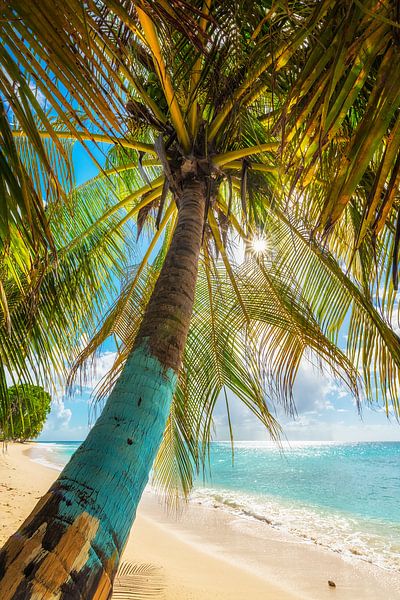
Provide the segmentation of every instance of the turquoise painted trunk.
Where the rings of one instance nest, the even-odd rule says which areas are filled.
[[[89,514],[100,518],[100,524],[93,542],[92,562],[98,560],[98,553],[110,556],[123,550],[144,488],[148,482],[149,471],[161,442],[176,385],[177,375],[170,369],[166,370],[157,359],[151,356],[144,343],[133,351],[105,406],[104,410],[86,439],[71,459],[58,480],[63,489],[63,500],[58,509],[69,518],[69,499],[74,506],[76,496],[82,499],[81,504]],[[70,493],[65,491],[70,486]]]
[[[70,600],[87,598],[106,599],[110,595],[113,577],[132,525],[140,498],[149,477],[149,470],[153,462],[161,441],[177,380],[175,372],[162,366],[158,359],[150,355],[145,339],[131,354],[96,424],[37,508],[19,531],[10,539],[0,555],[0,599],[55,598],[48,590],[48,577],[57,578],[64,593],[58,597]],[[23,573],[14,573],[11,566],[6,572],[6,565],[11,559],[9,548],[21,554],[27,553],[28,564]],[[68,548],[67,564],[57,565],[57,548]],[[36,571],[34,583],[25,577],[30,563]],[[52,521],[51,531],[45,528],[38,534],[38,523]],[[50,553],[44,561],[37,560],[44,549]],[[93,590],[93,594],[81,595],[82,590]],[[68,581],[61,581],[69,570]],[[30,542],[35,537],[35,544]]]

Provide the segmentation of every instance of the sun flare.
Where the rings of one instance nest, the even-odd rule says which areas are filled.
[[[268,246],[267,240],[263,237],[259,236],[252,239],[251,243],[251,247],[254,254],[264,254],[267,252]]]

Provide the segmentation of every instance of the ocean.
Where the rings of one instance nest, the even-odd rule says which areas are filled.
[[[212,442],[210,458],[211,472],[198,478],[193,493],[193,500],[205,505],[221,508],[245,519],[250,519],[296,535],[303,541],[320,545],[349,558],[363,560],[386,569],[400,572],[400,442],[343,443],[333,442],[289,442],[281,448],[269,442],[236,442],[233,465],[230,443],[226,442]],[[67,461],[79,444],[75,442],[42,442],[37,445],[33,457],[37,462],[60,469]]]

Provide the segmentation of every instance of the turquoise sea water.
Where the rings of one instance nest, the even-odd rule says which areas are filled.
[[[230,443],[212,443],[211,456],[211,474],[197,481],[193,495],[194,500],[203,504],[221,508],[245,519],[257,519],[261,526],[269,525],[295,534],[303,540],[322,545],[347,557],[369,561],[388,569],[400,571],[400,442],[362,443],[292,442],[281,449],[270,443],[240,442],[236,445],[233,466]],[[62,466],[77,448],[78,443],[40,443],[36,452],[36,460]]]

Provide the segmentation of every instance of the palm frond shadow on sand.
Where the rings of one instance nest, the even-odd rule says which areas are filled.
[[[161,569],[151,564],[137,564],[129,562],[122,562],[119,568],[115,580],[111,600],[165,600],[165,580]]]

